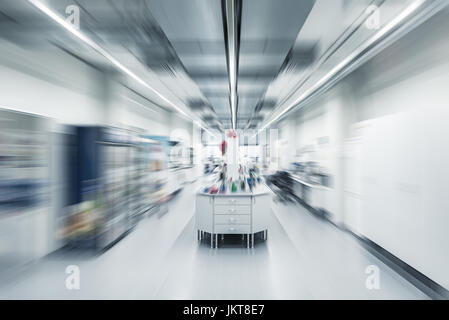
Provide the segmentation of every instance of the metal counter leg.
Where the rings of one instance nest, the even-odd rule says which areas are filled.
[[[254,234],[251,234],[251,247],[254,248]]]
[[[215,234],[215,248],[218,248],[218,234]]]
[[[249,234],[246,235],[247,239],[247,247],[249,250],[250,245],[249,238]]]
[[[214,238],[214,236],[211,232],[210,236],[211,242],[211,248],[214,248],[213,242]]]

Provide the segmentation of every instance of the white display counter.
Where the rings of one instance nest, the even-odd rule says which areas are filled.
[[[202,240],[204,233],[209,233],[211,241],[211,248],[217,247],[218,239],[218,235],[239,234],[247,236],[247,248],[254,247],[254,235],[259,232],[263,232],[263,239],[267,240],[268,223],[271,212],[271,205],[272,191],[262,183],[251,192],[230,192],[214,194],[204,193],[202,188],[196,194],[195,216],[198,239]]]
[[[291,174],[292,179],[297,185],[294,186],[294,191],[296,195],[311,207],[320,210],[324,210],[329,212],[333,211],[329,208],[330,204],[330,193],[332,189],[328,187],[314,183],[308,182],[303,179],[297,175]]]

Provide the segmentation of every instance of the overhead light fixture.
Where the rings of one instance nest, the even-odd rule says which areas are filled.
[[[322,87],[324,86],[332,79],[352,63],[357,60],[371,47],[396,28],[408,17],[426,2],[426,0],[418,0],[415,1],[407,7],[397,16],[387,24],[379,31],[355,50],[324,76],[311,87],[303,93],[289,105],[280,113],[262,127],[258,132],[259,133],[271,125],[294,107],[305,101],[305,100],[309,98]]]
[[[227,49],[228,67],[229,78],[230,96],[231,116],[232,128],[236,130],[237,114],[237,105],[238,101],[237,90],[238,57],[239,25],[237,16],[240,17],[240,7],[236,7],[236,0],[224,0],[224,11],[226,18],[227,43],[226,45]]]
[[[219,137],[211,131],[206,128],[207,127],[202,126],[200,122],[198,121],[194,121],[194,122],[197,126],[198,127],[202,128],[203,129],[211,135],[218,139]]]
[[[139,102],[135,101],[135,100],[128,97],[124,95],[121,95],[122,98],[137,105],[142,107],[154,113],[158,113],[156,111],[151,109]]]
[[[59,15],[39,0],[28,0],[28,2],[35,6],[38,9],[74,35],[79,39],[92,48],[104,57],[110,62],[117,68],[143,86],[151,91],[155,94],[162,100],[172,107],[180,113],[193,121],[197,121],[188,115],[180,108],[175,104],[168,99],[155,89],[149,84],[126,67],[117,60],[109,53],[99,45],[68,22],[66,21]],[[208,130],[202,125],[199,126],[206,130]]]

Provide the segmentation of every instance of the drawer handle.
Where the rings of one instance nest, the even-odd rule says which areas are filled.
[[[229,202],[231,203],[235,203],[236,201],[236,199],[230,199]]]
[[[229,212],[234,212],[237,210],[233,208],[232,209],[228,209]]]
[[[229,227],[229,231],[235,231],[235,228],[231,227],[230,229]]]
[[[234,218],[229,218],[230,223],[231,222],[235,222],[236,219]]]

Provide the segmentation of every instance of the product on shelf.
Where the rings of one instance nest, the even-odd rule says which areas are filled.
[[[216,185],[214,185],[210,187],[209,192],[211,194],[216,194],[218,193],[218,189]]]
[[[71,166],[66,178],[68,186],[65,197],[68,214],[64,218],[63,234],[68,245],[85,248],[103,249],[118,239],[136,223],[136,218],[141,208],[142,197],[140,193],[142,183],[142,173],[143,167],[137,135],[129,130],[100,126],[75,126],[69,132],[73,132],[69,138],[73,146],[67,150],[66,156]]]

